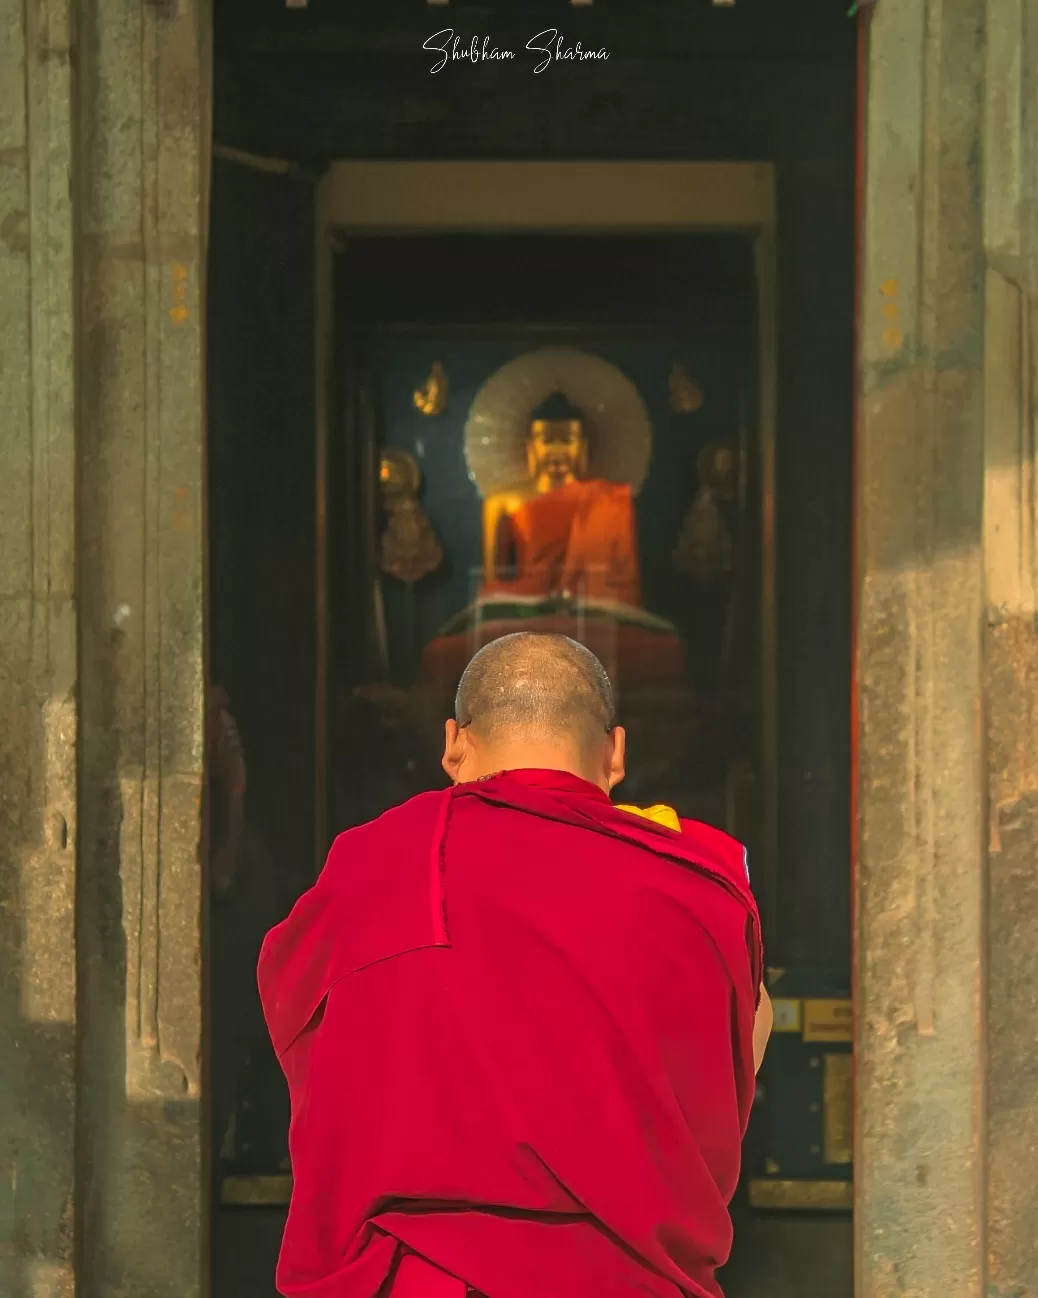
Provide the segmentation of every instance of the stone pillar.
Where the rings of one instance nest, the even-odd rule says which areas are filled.
[[[203,725],[203,185],[208,162],[208,17],[200,0],[137,4],[122,0],[0,0],[0,719],[0,1292],[7,1298],[67,1298],[130,1293],[139,1298],[186,1298],[205,1289],[206,1183],[201,1134],[202,875],[199,850]]]
[[[985,1291],[984,1173],[985,1113],[985,773],[983,659],[984,589],[984,269],[981,215],[985,0],[880,0],[872,12],[869,32],[859,391],[857,688],[859,692],[859,801],[856,934],[857,1016],[856,1279],[860,1295],[912,1294],[914,1298],[979,1298]]]
[[[11,1298],[73,1298],[73,1270],[76,990],[74,920],[77,845],[76,802],[75,439],[74,435],[73,95],[70,0],[0,0],[0,1117],[0,1293]]]
[[[80,302],[79,378],[80,670],[78,966],[80,1002],[78,1092],[81,1298],[123,1293],[139,1298],[187,1298],[203,1289],[208,1187],[201,1098],[203,885],[200,851],[204,694],[203,537],[204,515],[204,181],[208,162],[206,56],[210,25],[202,1],[82,0],[79,15],[79,151],[77,172]]]
[[[1038,1191],[1032,1169],[1038,1150],[1038,483],[1035,466],[1038,299],[1038,0],[907,0],[877,7],[870,32],[859,506],[862,604],[859,631],[861,801],[858,933],[859,1277],[862,1294],[1002,1295],[1038,1293]]]

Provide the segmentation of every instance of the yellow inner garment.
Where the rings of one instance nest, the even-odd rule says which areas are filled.
[[[681,832],[680,820],[676,812],[672,807],[662,804],[658,804],[645,808],[641,808],[630,805],[616,804],[619,810],[650,820],[676,832]]]

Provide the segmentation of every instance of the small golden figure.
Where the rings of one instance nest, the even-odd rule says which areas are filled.
[[[447,405],[449,384],[443,365],[438,361],[433,364],[426,382],[414,391],[413,400],[415,406],[423,415],[436,416],[443,414]]]
[[[380,493],[386,516],[386,526],[381,539],[381,570],[405,583],[415,583],[439,567],[443,557],[442,547],[418,498],[421,479],[419,467],[413,456],[399,449],[388,449],[383,454],[380,465]]]
[[[701,484],[685,516],[673,556],[674,567],[685,576],[701,584],[708,584],[730,574],[733,567],[734,541],[718,501],[733,501],[736,493],[736,460],[730,447],[715,443],[704,447],[697,459],[697,470]]]

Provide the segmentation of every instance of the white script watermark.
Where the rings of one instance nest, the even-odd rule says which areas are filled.
[[[515,50],[494,45],[491,37],[474,35],[467,41],[456,34],[453,29],[443,29],[429,37],[423,44],[423,49],[438,56],[430,70],[434,74],[440,72],[450,63],[514,62],[517,57]],[[585,48],[580,41],[569,44],[557,29],[546,29],[527,41],[525,49],[538,57],[533,69],[534,74],[541,73],[554,63],[597,61],[606,61],[610,56],[604,48]]]

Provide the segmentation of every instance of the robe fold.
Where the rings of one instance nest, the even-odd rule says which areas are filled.
[[[374,1298],[389,1291],[425,1292],[411,1281],[415,1256],[430,1265],[429,1295],[448,1277],[490,1298],[717,1298],[716,1269],[726,1261],[732,1240],[729,1211],[754,1089],[752,1033],[762,974],[760,928],[741,845],[716,829],[685,821],[679,830],[614,806],[598,788],[563,772],[516,771],[420,796],[337,838],[318,882],[263,944],[258,978],[266,1022],[290,1087],[293,1192],[276,1279],[287,1298]]]

